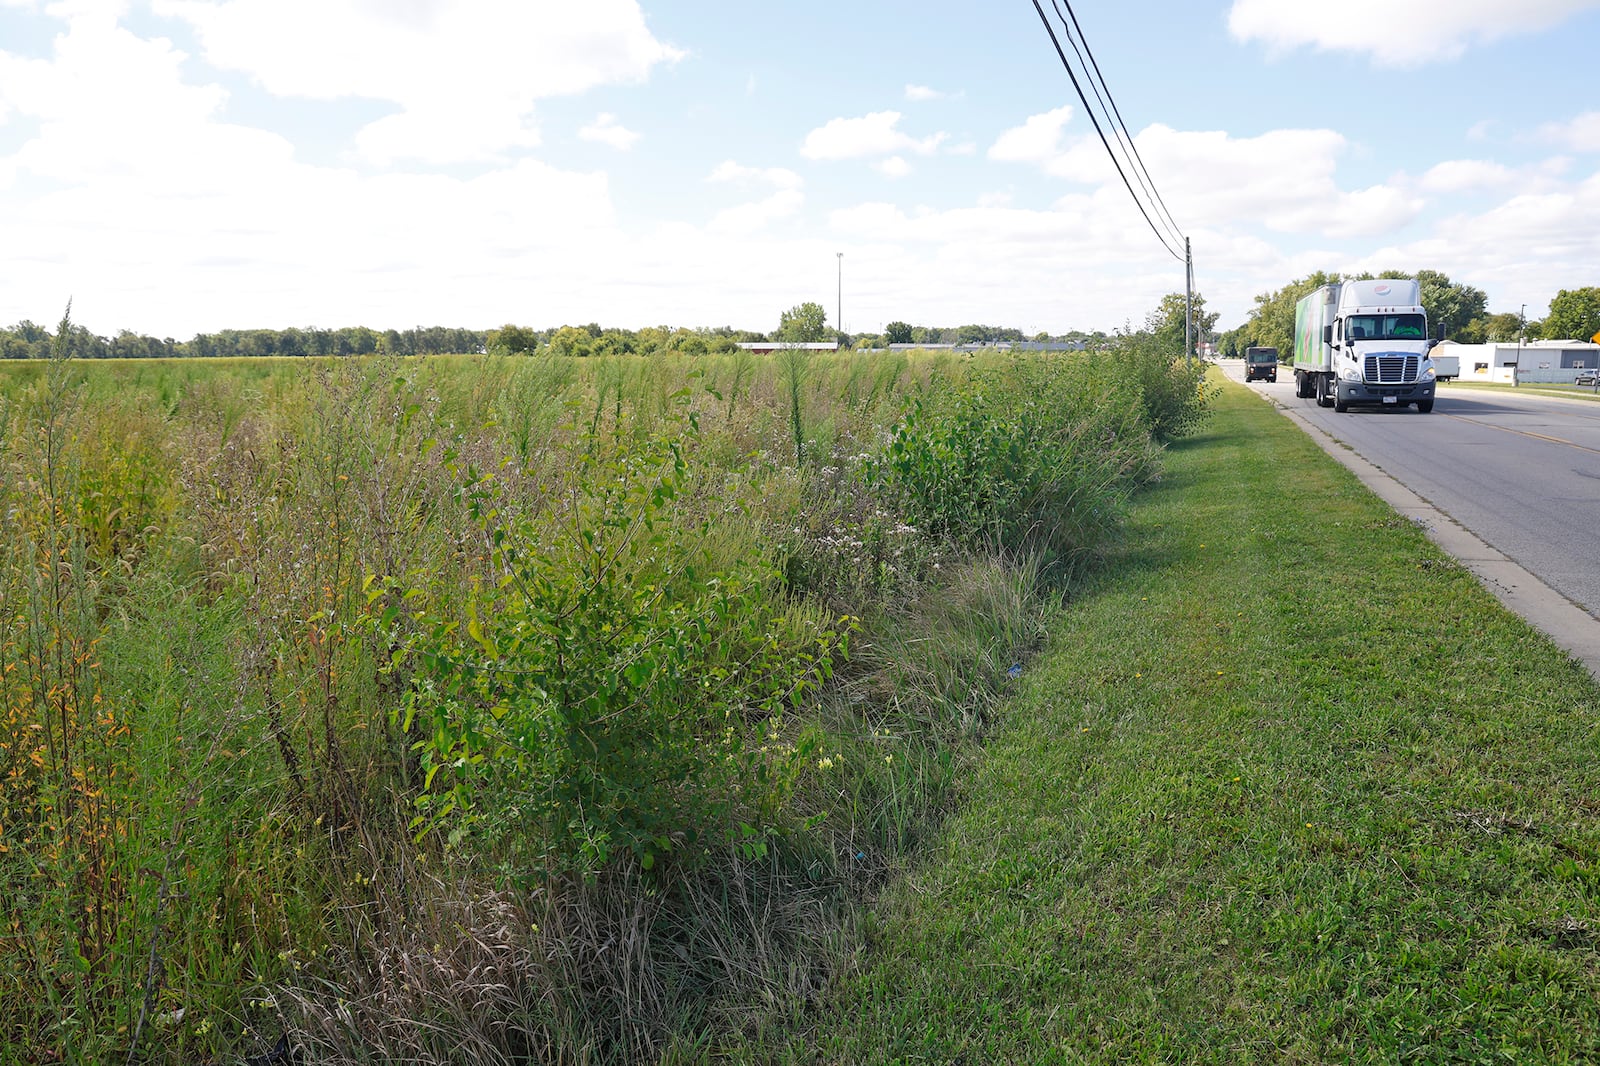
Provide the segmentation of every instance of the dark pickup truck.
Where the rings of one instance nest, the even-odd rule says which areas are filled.
[[[1246,381],[1261,379],[1275,382],[1279,360],[1277,349],[1272,347],[1248,347],[1244,356]]]

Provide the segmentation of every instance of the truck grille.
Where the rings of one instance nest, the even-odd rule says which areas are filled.
[[[1410,384],[1416,382],[1420,358],[1414,354],[1403,355],[1367,355],[1365,362],[1365,380],[1370,384]]]

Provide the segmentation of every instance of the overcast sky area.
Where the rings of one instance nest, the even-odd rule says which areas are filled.
[[[783,310],[813,300],[849,332],[878,332],[891,320],[941,327],[974,323],[1056,333],[1138,326],[1166,293],[1184,291],[1183,267],[1158,240],[1113,169],[1032,2],[606,0],[0,0],[0,326],[30,319],[53,327],[70,297],[75,321],[105,336],[123,329],[181,340],[223,328],[563,325],[777,328]],[[1487,292],[1489,310],[1542,316],[1556,291],[1600,283],[1600,0],[1352,0],[1329,6],[1294,0],[1077,0],[1075,15],[1155,187],[1194,253],[1195,285],[1226,330],[1244,321],[1256,297],[1316,270],[1434,269]]]

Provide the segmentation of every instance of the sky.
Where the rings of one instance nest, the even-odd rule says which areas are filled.
[[[740,0],[0,0],[0,327],[28,319],[53,327],[70,299],[74,321],[104,336],[124,330],[181,340],[222,328],[605,325],[776,329],[784,311],[810,300],[848,333],[878,333],[892,320],[932,326],[978,324],[1052,333],[1137,328],[1165,295],[1185,289],[1180,236],[1191,241],[1195,287],[1224,330],[1244,322],[1256,298],[1314,271],[1437,270],[1486,292],[1489,311],[1542,316],[1556,291],[1600,284],[1600,0],[1230,0],[1080,0],[1071,10],[1172,227],[1148,223],[1112,163],[1032,0]],[[1063,0],[1041,0],[1066,53]]]

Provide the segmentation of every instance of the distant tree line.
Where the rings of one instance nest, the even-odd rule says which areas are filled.
[[[112,336],[101,336],[78,324],[68,325],[67,351],[77,358],[199,358],[276,356],[291,357],[365,355],[386,352],[401,355],[425,355],[478,352],[485,347],[485,331],[443,327],[420,327],[404,330],[374,330],[366,327],[223,330],[215,333],[201,333],[186,341],[152,337],[123,330]],[[54,337],[50,330],[26,319],[0,331],[0,358],[12,359],[48,357]]]
[[[1017,329],[978,325],[931,327],[891,321],[883,333],[846,334],[827,328],[820,305],[802,304],[781,315],[779,327],[770,334],[723,327],[688,328],[663,326],[633,330],[603,327],[596,323],[541,329],[509,324],[487,331],[444,327],[379,330],[363,327],[224,330],[198,334],[188,341],[161,339],[124,330],[113,336],[101,336],[78,324],[68,325],[67,351],[77,358],[175,358],[360,356],[382,353],[406,356],[491,352],[499,354],[545,353],[564,356],[648,355],[661,350],[696,356],[734,351],[739,344],[770,341],[837,341],[841,348],[878,349],[891,343],[960,344],[1059,340],[1093,342],[1106,340],[1105,333],[1074,331],[1059,336],[1040,332],[1030,337]],[[52,352],[53,332],[25,319],[8,328],[0,328],[0,359],[46,358]]]
[[[1043,341],[1102,341],[1108,338],[1104,332],[1071,331],[1061,334],[1043,332],[1027,335],[1019,329],[973,324],[954,327],[915,326],[899,321],[888,323],[883,334],[868,337],[879,345],[893,343],[932,344],[990,344],[1004,342]]]

